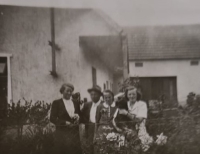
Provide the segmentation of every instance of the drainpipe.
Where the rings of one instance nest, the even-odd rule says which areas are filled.
[[[124,30],[120,31],[119,35],[120,35],[121,44],[123,61],[123,78],[124,80],[128,78],[129,76],[129,65],[128,50],[128,44],[127,35],[124,34],[123,31]]]
[[[52,70],[50,72],[53,77],[57,77],[56,68],[56,57],[55,50],[56,52],[55,39],[55,29],[54,14],[54,8],[50,8],[50,17],[51,31],[51,41],[49,41],[49,44],[52,48]]]

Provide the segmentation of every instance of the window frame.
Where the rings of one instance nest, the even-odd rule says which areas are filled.
[[[191,66],[198,66],[199,64],[199,60],[191,60],[190,63]]]
[[[0,53],[0,57],[8,58],[7,59],[7,101],[8,103],[12,103],[12,89],[11,74],[11,61],[10,60],[12,56],[12,54],[4,53]]]
[[[143,62],[135,62],[135,67],[143,67]]]

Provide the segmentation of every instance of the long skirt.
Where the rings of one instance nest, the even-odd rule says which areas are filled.
[[[54,136],[55,134],[55,139],[54,154],[80,154],[82,153],[81,146],[80,142],[79,129],[78,125],[70,128],[67,127],[63,129],[58,129],[56,130]]]

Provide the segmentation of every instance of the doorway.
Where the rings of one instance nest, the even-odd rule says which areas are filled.
[[[164,99],[164,103],[169,107],[169,106],[172,107],[177,105],[177,78],[175,77],[140,77],[140,85],[142,93],[142,99],[147,102],[149,102],[149,100],[159,100]]]
[[[0,57],[0,119],[4,118],[6,116],[7,104],[7,95],[8,97],[7,90],[8,75],[7,71],[8,73],[7,68],[7,57]]]

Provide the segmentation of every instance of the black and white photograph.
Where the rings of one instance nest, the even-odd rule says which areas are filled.
[[[200,0],[195,0],[57,0],[0,0],[0,154],[200,154]]]

